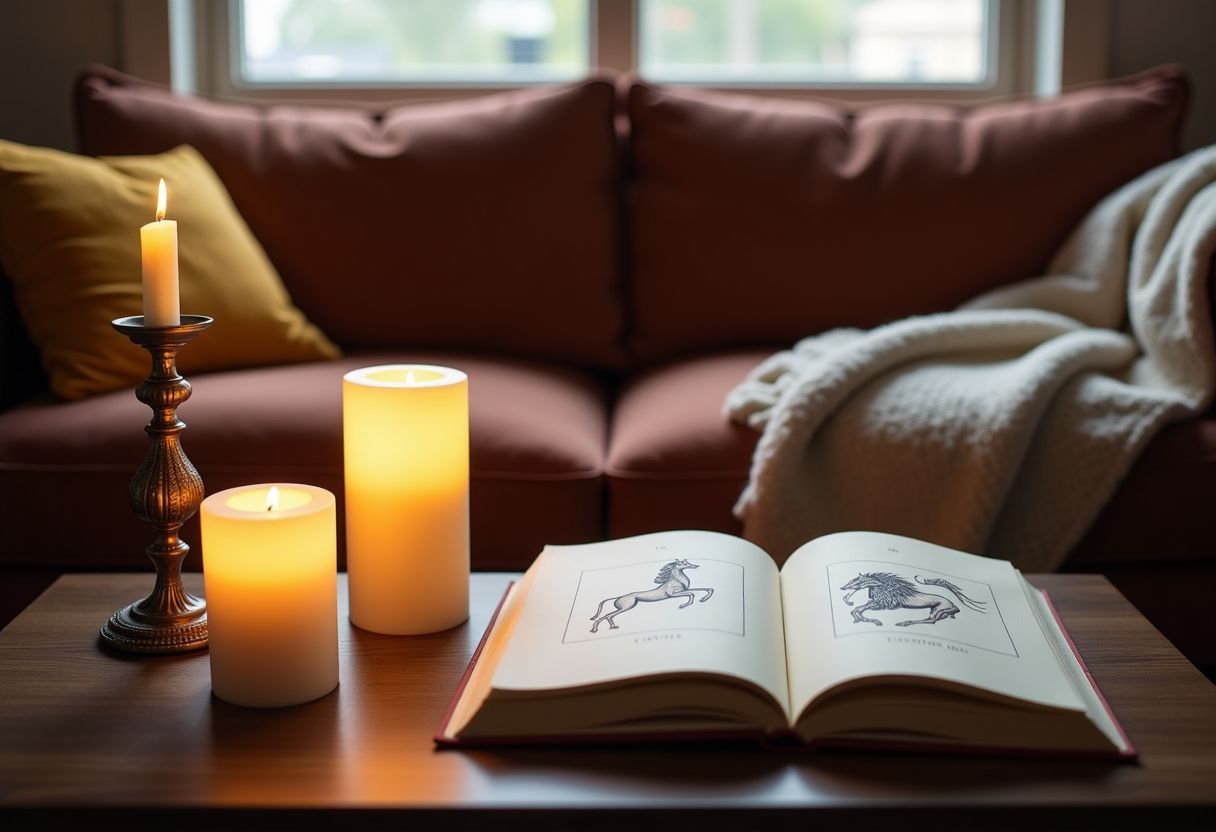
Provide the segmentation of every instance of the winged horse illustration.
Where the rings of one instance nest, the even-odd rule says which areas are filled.
[[[846,605],[852,606],[852,595],[862,590],[868,590],[869,598],[867,603],[851,611],[854,623],[866,622],[881,626],[883,622],[865,615],[866,611],[878,611],[902,609],[923,609],[928,611],[928,617],[921,619],[898,621],[895,626],[907,626],[915,624],[933,624],[945,618],[954,618],[962,609],[946,596],[922,591],[919,586],[898,575],[888,572],[861,573],[839,589],[847,592],[843,600]],[[961,589],[948,580],[941,578],[922,578],[915,576],[916,584],[942,587],[952,593],[964,607],[984,614],[986,602],[977,602],[965,595]]]

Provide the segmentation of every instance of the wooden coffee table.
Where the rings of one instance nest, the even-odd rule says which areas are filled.
[[[477,574],[472,582],[472,618],[467,625],[434,636],[393,638],[359,631],[346,622],[344,575],[341,587],[341,682],[338,691],[315,703],[278,711],[244,710],[211,698],[207,654],[148,659],[119,658],[99,652],[95,633],[110,612],[148,589],[150,575],[72,575],[61,578],[0,634],[0,816],[40,824],[58,821],[96,827],[162,823],[168,828],[376,828],[545,826],[573,828],[851,828],[1026,828],[1026,823],[1077,828],[1195,828],[1216,819],[1216,689],[1100,576],[1038,576],[1033,581],[1050,591],[1075,641],[1141,755],[1139,764],[837,752],[814,754],[733,747],[436,751],[430,740],[509,575]],[[199,575],[187,580],[198,591]]]

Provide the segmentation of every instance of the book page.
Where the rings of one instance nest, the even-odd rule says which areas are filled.
[[[677,530],[587,545],[545,547],[523,582],[526,590],[506,648],[493,674],[494,690],[525,691],[568,688],[675,672],[707,673],[738,677],[762,688],[789,714],[778,574],[770,557],[753,544],[725,534]]]
[[[1023,589],[1023,578],[1008,562],[971,555],[905,537],[869,532],[846,532],[818,538],[795,551],[781,572],[792,710],[796,717],[819,695],[840,684],[874,676],[910,676],[954,686],[961,685],[998,697],[1013,697],[1039,707],[1084,710],[1085,705],[1060,667],[1054,648],[1045,637]]]
[[[1043,632],[1055,650],[1058,662],[1071,681],[1079,697],[1084,703],[1090,720],[1122,754],[1134,753],[1131,743],[1123,733],[1089,673],[1079,659],[1079,653],[1074,657],[1070,638],[1065,634],[1046,593],[1034,587],[1019,574],[1029,603],[1036,609]]]

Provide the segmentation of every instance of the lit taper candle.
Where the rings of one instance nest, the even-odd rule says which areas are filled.
[[[148,327],[176,326],[180,323],[177,222],[165,219],[167,198],[165,182],[162,177],[159,182],[157,207],[154,221],[141,227],[142,288],[144,325]]]

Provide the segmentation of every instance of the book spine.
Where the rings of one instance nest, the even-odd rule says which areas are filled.
[[[441,747],[449,747],[458,745],[459,741],[448,733],[453,715],[487,643],[490,635],[515,582],[511,580],[506,587],[461,678],[444,714],[439,728],[434,738],[435,743]]]

